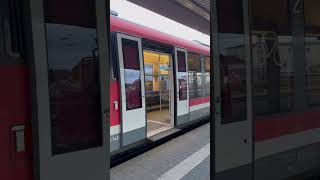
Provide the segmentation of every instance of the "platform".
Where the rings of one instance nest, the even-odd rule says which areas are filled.
[[[210,169],[210,125],[208,123],[174,139],[151,150],[126,162],[112,168],[110,172],[110,180],[170,180],[174,179],[191,180],[197,179],[198,180],[210,180],[210,175],[209,171]]]

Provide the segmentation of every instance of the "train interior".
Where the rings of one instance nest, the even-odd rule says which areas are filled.
[[[170,71],[170,55],[151,51],[145,51],[143,52],[144,56],[145,82],[146,100],[147,129],[147,137],[150,137],[172,128],[173,126],[172,109],[173,105],[171,99],[173,86],[172,77]]]

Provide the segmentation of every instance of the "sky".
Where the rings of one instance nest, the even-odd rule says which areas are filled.
[[[137,23],[157,30],[163,32],[185,39],[190,40],[197,40],[210,46],[210,37],[207,35],[198,31],[176,22],[172,20],[151,11],[134,4],[125,0],[110,0],[110,6],[111,10],[118,12],[118,17]]]

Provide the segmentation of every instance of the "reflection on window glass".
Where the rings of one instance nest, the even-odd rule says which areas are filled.
[[[293,95],[292,91],[293,87],[293,74],[291,54],[291,45],[292,41],[291,37],[278,35],[274,31],[266,34],[256,31],[257,34],[253,34],[253,62],[254,72],[253,76],[254,84],[255,108],[255,112],[257,116],[268,115],[274,113],[287,112],[291,110],[293,99]],[[273,49],[271,48],[276,47]]]
[[[246,120],[247,116],[247,110],[246,71],[246,67],[245,58],[246,60],[244,34],[242,1],[236,0],[220,0],[218,4],[220,9],[219,14],[219,45],[220,61],[221,69],[220,67],[221,75],[221,96],[222,118],[222,123],[228,123]]]
[[[286,0],[280,0],[274,8],[276,13],[268,12],[268,15],[263,15],[261,11],[268,2],[259,3],[253,1],[251,5],[257,8],[252,9],[253,18],[252,40],[252,51],[253,71],[254,101],[254,108],[256,117],[259,118],[273,114],[285,113],[292,110],[293,102],[294,73],[292,57],[292,33],[290,29],[289,14],[282,9],[288,9],[288,5]],[[275,21],[274,18],[278,18],[279,14],[281,14],[281,21]]]
[[[177,51],[178,70],[177,75],[178,73],[179,89],[179,99],[180,101],[185,100],[187,100],[187,87],[188,75],[186,69],[186,57],[185,52],[179,51]]]
[[[201,97],[202,95],[202,76],[201,65],[200,56],[199,54],[189,53],[188,54],[188,62],[189,80],[189,96],[190,98],[194,98]]]
[[[131,110],[139,108],[142,108],[141,80],[140,63],[139,53],[138,42],[136,41],[131,40],[127,39],[122,39],[123,62],[124,66],[125,92],[126,90],[126,110]]]
[[[305,42],[306,64],[306,74],[307,80],[306,84],[307,84],[306,90],[307,96],[307,102],[310,107],[319,106],[320,104],[320,76],[320,22],[320,10],[319,12],[320,5],[319,1],[309,0],[305,0],[304,4],[305,10]]]
[[[99,78],[99,69],[95,12],[95,5],[94,1],[80,1],[74,2],[70,1],[46,0],[45,17],[47,48],[49,87],[51,128],[51,135],[52,153],[53,155],[99,146],[101,145],[101,130],[102,126],[101,121],[101,112]],[[77,4],[77,8],[74,9],[72,14],[66,12],[70,11],[68,3]]]
[[[205,96],[210,96],[210,57],[205,57]]]

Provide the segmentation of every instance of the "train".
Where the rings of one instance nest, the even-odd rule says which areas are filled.
[[[110,142],[111,152],[115,152],[125,147],[139,142],[163,132],[172,130],[172,128],[179,127],[209,118],[210,112],[210,47],[194,42],[175,37],[171,35],[127,21],[112,15],[110,16],[111,52],[111,64],[110,101]],[[138,54],[128,54],[132,52],[123,48],[127,48],[125,44],[136,43],[135,47]],[[129,69],[125,69],[127,61],[134,61],[137,63],[133,70],[133,63]],[[141,58],[136,60],[133,57]],[[132,57],[127,60],[126,57]],[[139,77],[142,77],[140,82]]]

